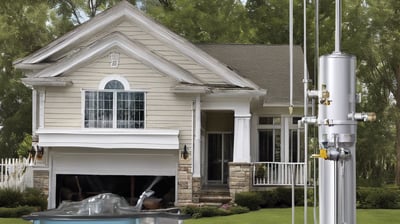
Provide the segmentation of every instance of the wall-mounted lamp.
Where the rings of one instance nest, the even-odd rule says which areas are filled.
[[[33,145],[31,148],[31,150],[29,152],[32,156],[40,159],[40,157],[41,159],[44,153],[44,147],[42,147],[38,145]]]
[[[185,160],[189,157],[189,153],[187,149],[187,147],[185,144],[181,152],[181,158],[185,159]]]

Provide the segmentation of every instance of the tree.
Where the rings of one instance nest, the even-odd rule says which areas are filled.
[[[400,50],[400,34],[399,30],[400,24],[400,2],[393,0],[382,1],[376,0],[374,1],[368,1],[368,5],[366,5],[367,13],[369,24],[367,24],[368,30],[370,34],[370,46],[368,54],[363,63],[363,77],[365,81],[377,96],[376,102],[382,101],[386,103],[387,112],[381,115],[391,120],[395,131],[395,144],[397,156],[396,175],[395,181],[397,185],[400,185],[400,104],[396,103],[400,101],[400,86],[397,85],[400,83],[400,57],[398,53]]]
[[[49,0],[51,7],[55,9],[57,13],[57,15],[61,17],[62,21],[66,21],[71,22],[75,25],[79,25],[86,21],[90,18],[92,18],[97,14],[102,11],[106,10],[106,9],[111,7],[122,0]],[[135,5],[136,1],[134,0],[130,0],[129,2]]]
[[[246,17],[246,12],[244,7],[239,0],[198,0],[194,1],[182,0],[175,1],[159,1],[162,2],[168,2],[163,4],[156,4],[148,5],[147,9],[147,13],[176,33],[182,36],[192,42],[197,43],[203,43],[207,42],[218,43],[248,43],[250,38],[251,32],[249,28],[249,22]]]
[[[47,4],[40,1],[17,0],[13,1],[1,1],[0,4],[0,123],[4,126],[0,133],[0,157],[15,157],[17,148],[20,142],[24,139],[24,135],[31,133],[31,107],[31,91],[19,81],[22,76],[21,72],[17,71],[13,68],[12,62],[18,58],[30,53],[39,48],[49,41],[51,37],[46,25],[48,21],[47,14],[42,12],[47,12],[49,8]]]

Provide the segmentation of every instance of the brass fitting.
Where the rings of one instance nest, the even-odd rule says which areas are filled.
[[[321,158],[326,160],[327,158],[328,160],[328,154],[326,149],[322,148],[322,150],[321,148],[319,154],[313,154],[312,153],[311,158]]]

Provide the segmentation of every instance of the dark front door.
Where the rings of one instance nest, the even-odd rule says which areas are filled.
[[[232,133],[210,133],[207,135],[208,163],[208,184],[226,184],[229,175],[229,171],[228,162],[231,162],[233,159],[233,137]]]

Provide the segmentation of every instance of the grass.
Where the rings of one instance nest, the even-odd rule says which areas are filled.
[[[0,218],[0,224],[29,224],[32,223],[19,218]]]
[[[184,224],[257,224],[261,223],[268,224],[285,223],[290,224],[292,219],[291,212],[291,208],[285,208],[283,209],[264,209],[253,212],[238,215],[226,216],[207,218],[193,219],[185,220]],[[366,210],[357,210],[357,223],[364,224],[362,223],[375,224],[396,224],[400,223],[400,210],[380,209],[370,209]],[[303,216],[304,212],[303,207],[297,207],[295,210],[295,223],[303,224],[304,220]],[[313,223],[313,208],[308,208],[308,223],[311,224]]]
[[[261,223],[270,224],[283,223],[291,224],[291,208],[285,208],[283,209],[264,209],[256,211],[238,215],[216,217],[184,220],[184,224],[257,224]],[[375,224],[396,224],[400,223],[400,210],[380,209],[359,209],[357,212],[357,223],[364,224],[362,223]],[[0,224],[29,224],[29,222],[16,218],[0,218]],[[295,223],[303,224],[304,220],[303,215],[304,211],[302,207],[297,207],[295,210]],[[313,224],[313,208],[308,208],[308,223]]]

